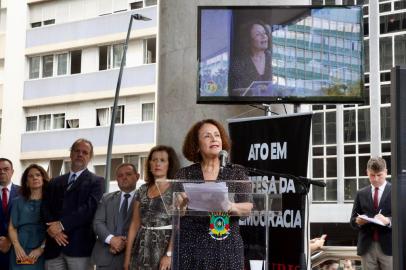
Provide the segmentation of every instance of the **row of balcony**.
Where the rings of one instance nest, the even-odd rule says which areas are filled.
[[[26,51],[27,55],[45,52],[51,50],[61,50],[71,48],[98,44],[109,41],[109,38],[115,40],[119,39],[124,40],[127,32],[131,14],[137,13],[142,15],[151,19],[150,21],[137,21],[132,24],[132,38],[136,37],[145,36],[156,34],[157,28],[157,6],[153,6],[145,8],[101,16],[84,20],[70,22],[29,29],[26,33]]]
[[[30,153],[35,153],[34,156],[38,157],[40,152],[45,153],[51,151],[54,153],[58,151],[67,151],[70,147],[73,141],[79,138],[85,138],[91,140],[95,149],[99,148],[103,148],[105,154],[105,149],[107,146],[110,126],[105,127],[85,128],[71,129],[57,130],[23,133],[21,136],[21,151],[23,159],[30,159]],[[125,147],[131,145],[152,145],[154,142],[155,126],[155,122],[144,122],[146,123],[141,123],[118,125],[115,126],[115,133],[113,142],[114,148]]]
[[[24,91],[23,95],[24,101],[24,106],[28,107],[40,105],[70,102],[75,101],[75,95],[82,100],[86,100],[86,96],[90,99],[95,99],[94,93],[106,91],[109,92],[104,98],[113,97],[118,77],[119,69],[113,69],[95,72],[71,75],[24,81]],[[156,77],[156,64],[149,64],[138,66],[125,68],[123,74],[121,86],[121,90],[129,89],[131,94],[144,93],[150,87],[154,88]],[[144,89],[143,92],[137,91],[137,89]]]

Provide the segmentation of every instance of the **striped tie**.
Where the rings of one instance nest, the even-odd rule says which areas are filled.
[[[67,190],[69,190],[73,185],[76,179],[76,175],[74,172],[70,178],[68,182]]]

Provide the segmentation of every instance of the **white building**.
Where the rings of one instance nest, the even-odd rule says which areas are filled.
[[[69,147],[76,138],[87,138],[94,144],[95,156],[89,167],[99,175],[104,175],[111,112],[116,86],[123,47],[131,14],[138,13],[150,18],[150,21],[134,21],[122,81],[113,147],[112,174],[116,165],[124,161],[135,163],[140,170],[143,158],[155,143],[156,46],[157,24],[157,0],[28,0],[26,1],[1,1],[0,44],[0,71],[2,124],[0,147],[1,156],[10,158],[15,164],[15,182],[19,182],[18,178],[29,163],[38,163],[48,170],[51,176],[58,175],[69,168]]]
[[[241,106],[195,105],[196,75],[196,5],[254,5],[260,3],[264,5],[308,5],[361,4],[364,10],[365,88],[367,95],[366,103],[361,105],[303,105],[301,111],[311,110],[315,111],[310,150],[309,177],[327,182],[327,189],[312,188],[311,194],[310,219],[312,234],[328,233],[331,241],[340,244],[342,240],[355,242],[354,233],[348,223],[355,191],[369,182],[365,174],[366,162],[371,155],[381,155],[387,160],[390,169],[390,67],[406,63],[406,2],[394,0],[282,0],[264,1],[238,0],[204,1],[176,0],[161,1],[158,8],[155,0],[2,0],[0,14],[0,107],[2,119],[1,126],[0,153],[15,163],[16,182],[26,164],[37,162],[47,168],[52,176],[65,171],[68,164],[69,146],[78,137],[90,138],[95,145],[95,157],[90,167],[99,175],[104,175],[104,169],[110,112],[117,80],[121,52],[131,13],[139,13],[152,19],[151,21],[134,21],[121,90],[113,154],[113,164],[128,160],[140,166],[147,152],[158,141],[170,144],[179,150],[186,129],[199,118],[219,116],[226,119],[252,109]],[[160,104],[155,106],[157,87],[157,66],[154,62],[161,57],[160,72]],[[158,12],[161,16],[159,56],[155,48],[158,30]],[[158,137],[155,122],[156,117],[159,122]]]

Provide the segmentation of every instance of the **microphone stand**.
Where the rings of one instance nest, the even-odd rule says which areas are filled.
[[[266,170],[259,169],[251,167],[244,166],[236,164],[227,164],[227,166],[232,167],[241,167],[243,168],[248,172],[252,174],[256,174],[270,176],[276,176],[291,179],[296,183],[303,187],[305,190],[307,195],[308,191],[309,193],[310,185],[315,185],[321,187],[326,187],[326,185],[324,182],[320,181],[313,180],[302,176],[295,176],[290,174],[282,173],[278,173]]]
[[[299,177],[284,173],[278,173],[270,171],[249,167],[241,166],[243,165],[232,164],[228,163],[227,166],[232,168],[236,167],[240,167],[244,169],[248,172],[252,174],[256,174],[270,176],[277,176],[280,178],[282,177],[288,179],[292,179],[296,183],[300,185],[303,189],[299,194],[307,196],[310,189],[310,185],[315,185],[321,187],[326,187],[325,183],[320,181],[316,181],[305,177],[299,176]],[[307,269],[307,265],[308,257],[307,259],[304,250],[300,255],[300,269]],[[306,211],[306,207],[302,207],[302,211]],[[309,244],[306,245],[308,252],[309,252]],[[304,236],[302,240],[304,241]],[[269,238],[267,235],[267,239]],[[266,269],[268,269],[266,265]],[[268,251],[267,254],[268,257]]]
[[[106,160],[105,181],[105,192],[108,193],[109,191],[109,187],[111,167],[111,163],[112,147],[114,135],[115,121],[117,113],[117,106],[121,85],[123,70],[126,60],[126,56],[130,34],[132,26],[133,19],[136,20],[140,20],[147,21],[151,19],[140,14],[131,14],[130,20],[126,38],[124,45],[121,63],[120,64],[120,68],[115,93],[114,102],[111,119],[109,134],[107,152]]]

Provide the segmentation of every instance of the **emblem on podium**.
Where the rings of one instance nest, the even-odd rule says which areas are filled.
[[[229,229],[230,229],[229,220],[229,215],[225,212],[219,212],[215,213],[211,213],[210,216],[210,226],[209,233],[212,238],[216,240],[222,240],[226,239],[229,235],[230,234]]]

